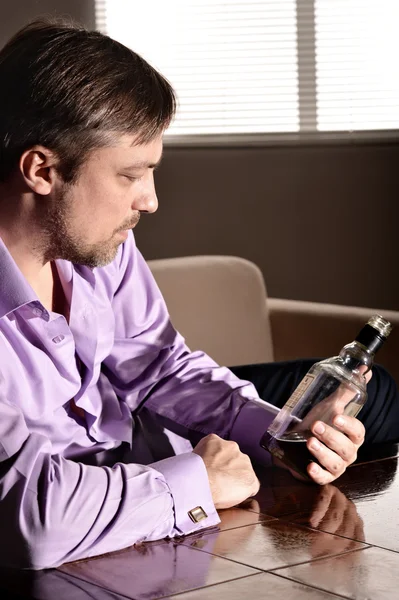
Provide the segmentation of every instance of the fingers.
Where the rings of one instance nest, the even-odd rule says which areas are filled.
[[[326,426],[324,434],[317,434],[318,439],[310,438],[308,446],[311,451],[321,463],[322,465],[327,467],[331,466],[331,472],[336,473],[348,466],[356,459],[357,453],[357,448],[345,435]]]
[[[359,448],[363,444],[365,436],[365,429],[363,424],[356,418],[347,416],[340,415],[335,417],[333,424],[336,428],[344,434]]]
[[[329,426],[322,422],[317,422],[312,426],[312,431],[317,439],[338,455],[348,465],[352,463],[356,458],[358,449],[364,440],[365,430],[363,424],[355,418],[346,416],[337,416],[334,421],[334,425],[340,429],[338,432],[334,427]],[[310,438],[312,441],[311,445],[317,450],[317,440]]]
[[[319,466],[315,463],[311,463],[308,467],[308,473],[312,479],[321,485],[331,482],[342,474],[349,465],[353,463],[357,456],[357,451],[364,439],[365,430],[363,425],[356,418],[339,415],[334,420],[334,425],[340,428],[340,432],[320,421],[313,424],[312,431],[315,437],[311,437],[307,442],[307,446],[309,450],[317,459],[321,466]]]
[[[337,477],[330,472],[324,469],[315,463],[311,462],[307,468],[307,472],[311,479],[316,483],[320,485],[325,485],[330,483],[334,481]]]

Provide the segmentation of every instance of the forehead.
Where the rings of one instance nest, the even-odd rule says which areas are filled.
[[[95,162],[107,161],[112,163],[117,162],[122,162],[130,166],[140,168],[152,167],[159,163],[162,155],[163,143],[163,136],[161,135],[146,143],[137,144],[135,136],[131,135],[122,134],[115,137],[109,145],[96,149],[92,152],[91,159]]]

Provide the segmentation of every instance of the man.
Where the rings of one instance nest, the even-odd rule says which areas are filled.
[[[1,564],[40,569],[126,547],[136,542],[184,534],[219,523],[216,510],[237,504],[258,492],[259,484],[247,455],[267,465],[271,458],[258,442],[278,410],[260,399],[254,386],[199,352],[191,353],[170,323],[164,301],[134,241],[131,229],[137,224],[141,213],[152,213],[158,208],[152,173],[162,157],[162,136],[174,115],[175,97],[169,84],[139,56],[104,35],[61,24],[37,21],[20,31],[0,52],[0,279],[1,283],[0,316],[1,387],[0,392],[0,516],[3,526],[0,554]],[[347,416],[337,430],[316,421],[308,445],[322,466],[312,462],[308,472],[316,483],[331,482],[353,462],[364,437],[364,425]],[[283,403],[295,381],[310,363],[295,366],[275,365],[250,370],[264,397]],[[392,381],[379,371],[376,382],[383,382],[394,414],[398,404]],[[249,370],[236,369],[241,376]]]

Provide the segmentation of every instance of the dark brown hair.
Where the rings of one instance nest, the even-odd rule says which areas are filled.
[[[175,113],[176,101],[174,92],[168,81],[141,57],[120,43],[96,31],[91,31],[64,21],[41,19],[28,24],[15,35],[0,52],[0,181],[6,179],[16,166],[22,153],[37,143],[55,152],[59,160],[58,168],[65,181],[72,182],[88,151],[108,144],[114,132],[135,134],[138,143],[150,142],[169,125]]]

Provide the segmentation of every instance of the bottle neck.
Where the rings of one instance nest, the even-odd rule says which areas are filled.
[[[381,346],[382,346],[386,339],[383,334],[378,331],[368,323],[361,329],[361,330],[355,339],[355,341],[359,343],[366,348],[366,350],[374,354],[378,351]]]
[[[374,360],[375,352],[371,349],[366,347],[357,340],[343,347],[339,355],[344,367],[351,371],[359,371],[361,367],[367,367],[361,370],[362,375],[365,375],[372,367]]]

